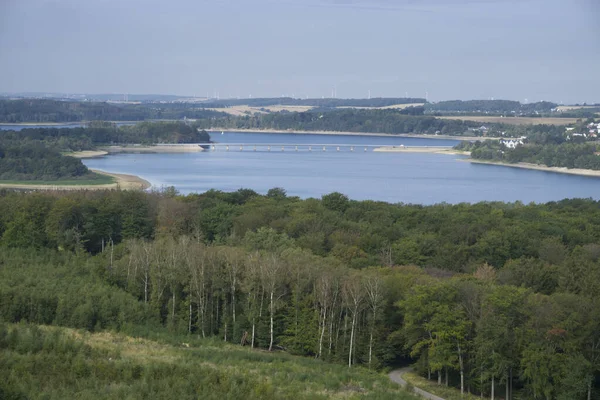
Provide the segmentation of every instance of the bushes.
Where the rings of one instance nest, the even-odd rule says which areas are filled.
[[[207,399],[285,399],[289,398],[308,399],[326,398],[330,395],[344,395],[348,387],[360,388],[360,393],[370,394],[374,398],[413,399],[388,382],[385,376],[361,370],[349,372],[346,368],[284,355],[260,354],[221,345],[214,347],[211,341],[195,342],[201,346],[187,349],[111,334],[90,335],[71,330],[22,324],[15,325],[0,323],[0,377],[0,399],[36,398],[42,394],[45,399],[82,398],[107,399],[119,398],[140,399],[150,398]]]

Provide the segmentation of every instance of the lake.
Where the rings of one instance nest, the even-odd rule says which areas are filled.
[[[176,154],[119,154],[83,161],[88,167],[112,172],[137,175],[151,182],[155,187],[173,186],[185,194],[213,189],[228,191],[249,188],[264,194],[272,187],[283,187],[290,196],[317,197],[336,191],[346,194],[352,199],[425,204],[494,201],[546,202],[566,198],[589,198],[600,199],[600,182],[597,178],[470,163],[462,160],[465,156],[419,153],[384,153],[357,151],[303,151],[295,152],[290,148],[283,152],[279,149],[270,152],[233,149],[228,152],[224,150]],[[226,132],[222,134],[210,134],[213,141],[224,143],[243,143],[336,144],[429,146],[452,146],[459,142],[452,140],[363,136]]]

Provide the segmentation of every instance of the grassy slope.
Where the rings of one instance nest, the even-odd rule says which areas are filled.
[[[0,383],[0,398],[30,398],[61,399],[65,398],[94,399],[124,398],[131,399],[151,398],[256,399],[311,399],[332,398],[347,399],[356,398],[379,399],[416,399],[390,381],[385,375],[360,368],[349,369],[341,365],[327,364],[315,360],[282,354],[274,354],[226,344],[215,340],[188,339],[187,343],[169,344],[163,340],[155,341],[106,332],[93,333],[64,328],[18,324],[0,324],[0,376],[4,377]]]
[[[0,184],[23,185],[53,185],[60,186],[71,185],[75,186],[84,185],[103,185],[115,183],[115,178],[106,175],[95,173],[91,173],[90,178],[86,179],[76,180],[58,180],[54,181],[34,180],[25,180],[21,181],[7,180],[0,180]]]

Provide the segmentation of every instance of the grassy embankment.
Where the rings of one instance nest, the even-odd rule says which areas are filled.
[[[0,185],[29,185],[34,186],[38,185],[53,186],[78,186],[101,185],[108,185],[113,184],[116,182],[114,177],[93,172],[88,175],[85,179],[70,179],[49,181],[43,180],[25,180],[21,181],[15,180],[0,180]]]
[[[403,377],[409,385],[416,387],[440,397],[446,400],[474,400],[479,399],[482,397],[471,394],[465,393],[465,395],[461,396],[460,390],[452,387],[447,387],[444,385],[438,385],[437,382],[431,381],[411,372],[403,373]]]
[[[143,339],[109,332],[93,333],[72,329],[37,325],[0,323],[0,376],[4,376],[0,384],[0,398],[34,398],[55,399],[74,398],[85,399],[140,398],[267,399],[271,398],[292,399],[358,398],[375,399],[416,399],[382,374],[359,367],[350,369],[343,365],[329,364],[308,358],[296,357],[281,353],[276,354],[225,344],[219,340],[203,340],[190,337],[166,337],[156,340]]]

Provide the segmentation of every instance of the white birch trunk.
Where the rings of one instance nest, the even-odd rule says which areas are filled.
[[[272,351],[274,339],[274,315],[273,317],[274,311],[274,298],[273,300],[274,294],[272,290],[270,293],[270,340],[269,351]]]

